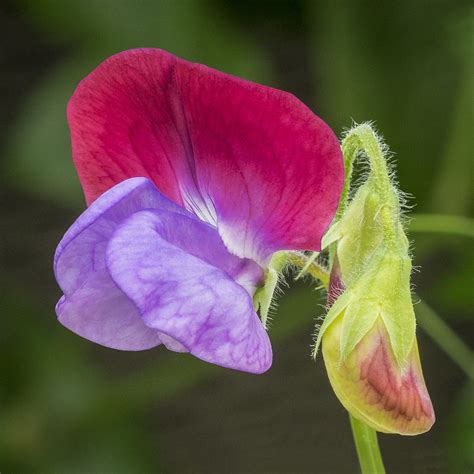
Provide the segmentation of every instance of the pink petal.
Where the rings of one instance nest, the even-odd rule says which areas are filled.
[[[118,182],[134,176],[151,178],[162,192],[177,203],[185,206],[203,219],[215,224],[229,249],[237,255],[265,263],[272,252],[282,249],[319,250],[321,237],[335,213],[343,181],[343,167],[339,143],[330,128],[297,99],[290,94],[239,79],[198,64],[187,62],[161,50],[143,49],[123,52],[108,59],[80,83],[69,104],[68,116],[71,129],[74,160],[89,204]]]

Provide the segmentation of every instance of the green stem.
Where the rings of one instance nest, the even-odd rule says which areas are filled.
[[[336,214],[336,220],[342,215],[348,203],[349,192],[350,188],[353,169],[356,158],[360,155],[365,155],[370,163],[370,175],[373,179],[374,187],[380,195],[382,200],[387,206],[392,204],[388,198],[389,195],[393,194],[393,187],[390,179],[386,161],[384,154],[384,144],[369,123],[363,123],[353,127],[346,135],[342,141],[341,147],[344,159],[345,177],[344,185],[340,201],[339,207]]]
[[[377,432],[369,426],[355,418],[350,413],[349,415],[352,431],[360,466],[362,474],[385,474],[385,470],[378,443]]]
[[[410,220],[409,227],[409,231],[412,232],[438,233],[449,234],[474,238],[474,220],[466,217],[450,215],[430,214],[417,214]]]
[[[318,254],[316,252],[311,256],[307,256],[303,254],[294,252],[288,252],[287,256],[289,263],[301,270],[296,277],[297,280],[306,274],[312,275],[311,276],[316,279],[319,280],[326,289],[329,287],[329,279],[330,277],[328,271],[317,263],[316,264],[315,258]]]
[[[365,155],[370,166],[370,173],[366,182],[370,187],[372,193],[376,195],[380,203],[380,208],[378,212],[380,222],[382,226],[385,244],[389,248],[397,248],[399,239],[397,222],[399,218],[400,208],[398,194],[391,180],[389,170],[385,156],[387,149],[383,142],[369,123],[363,123],[352,128],[347,134],[341,144],[343,154],[346,177],[341,199],[336,215],[336,221],[342,216],[348,204],[348,199],[351,177],[354,163],[359,155]]]
[[[456,333],[444,322],[442,318],[425,303],[421,299],[419,304],[415,305],[416,314],[418,323],[423,329],[438,345],[465,373],[471,380],[474,379],[474,359],[472,351]]]

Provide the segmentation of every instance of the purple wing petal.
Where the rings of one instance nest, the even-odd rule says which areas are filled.
[[[55,276],[62,290],[66,293],[72,292],[84,282],[91,269],[98,270],[105,267],[104,255],[105,246],[119,223],[136,211],[148,208],[155,208],[173,211],[179,213],[189,214],[185,209],[175,204],[160,193],[152,182],[144,178],[133,178],[122,182],[107,191],[82,214],[67,231],[57,247],[54,259]]]
[[[63,296],[58,303],[56,309],[59,321],[66,327],[75,333],[89,340],[107,347],[128,351],[149,349],[158,345],[162,342],[158,332],[146,326],[142,321],[135,305],[117,287],[106,271],[102,271],[89,275],[83,285],[67,296]]]
[[[173,338],[199,358],[222,366],[255,373],[265,372],[271,364],[272,354],[269,338],[253,308],[250,294],[230,276],[236,269],[236,257],[228,253],[214,228],[195,219],[167,212],[149,210],[134,214],[118,228],[107,247],[107,263],[111,276],[124,293],[136,304],[146,325]]]
[[[105,193],[79,217],[67,232],[59,244],[55,256],[55,272],[56,278],[64,293],[56,309],[60,322],[74,332],[85,338],[108,347],[124,350],[143,350],[160,344],[159,335],[143,323],[136,308],[111,280],[105,264],[105,251],[107,243],[119,223],[135,212],[144,208],[153,207],[186,213],[186,211],[162,196],[151,182],[143,178],[134,178],[121,183]]]

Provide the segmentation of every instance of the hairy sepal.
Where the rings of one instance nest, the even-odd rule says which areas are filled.
[[[286,252],[276,252],[272,257],[269,264],[269,267],[265,273],[264,283],[261,287],[257,288],[253,297],[253,304],[256,311],[258,312],[263,325],[266,329],[268,328],[269,316],[272,306],[272,302],[281,277],[281,273],[287,262]]]

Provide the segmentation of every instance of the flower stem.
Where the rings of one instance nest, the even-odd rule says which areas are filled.
[[[362,474],[385,474],[385,470],[378,443],[377,432],[369,426],[355,418],[350,414],[349,414],[352,431],[360,466]]]
[[[376,195],[381,207],[378,212],[384,238],[384,242],[387,248],[398,248],[400,239],[398,235],[399,231],[400,205],[398,192],[392,181],[386,157],[387,148],[370,123],[363,123],[353,127],[345,136],[341,144],[344,159],[345,175],[345,182],[335,220],[341,218],[348,204],[352,173],[354,163],[359,156],[365,156],[370,166],[370,173],[366,183],[370,185],[371,192]]]
[[[362,155],[366,156],[370,165],[370,174],[373,179],[374,187],[380,195],[383,203],[392,204],[388,198],[393,193],[394,189],[390,177],[385,156],[385,146],[372,127],[370,123],[363,123],[353,127],[346,135],[342,141],[341,146],[344,158],[345,178],[344,186],[336,216],[336,220],[342,215],[348,203],[349,195],[354,164],[357,158]]]

